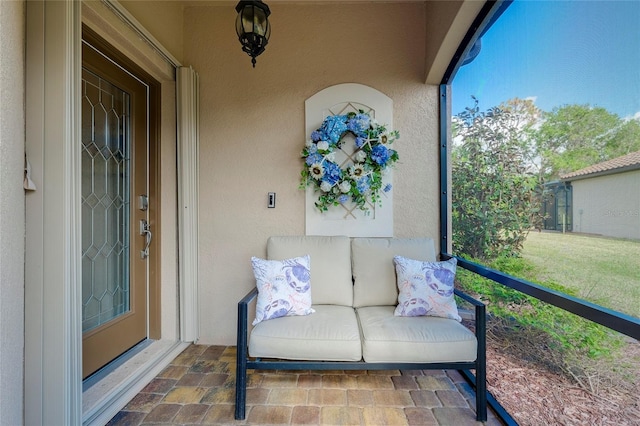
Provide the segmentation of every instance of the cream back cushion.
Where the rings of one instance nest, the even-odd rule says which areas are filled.
[[[268,239],[267,248],[268,259],[275,260],[281,260],[299,256],[310,255],[311,296],[314,305],[330,304],[348,306],[352,306],[353,298],[353,283],[352,285],[350,238],[345,236],[273,236]]]
[[[396,305],[398,294],[395,269],[393,261],[394,256],[401,256],[417,260],[435,262],[436,258],[433,238],[414,238],[410,239],[390,238],[353,238],[352,243],[352,266],[354,282],[354,307]]]

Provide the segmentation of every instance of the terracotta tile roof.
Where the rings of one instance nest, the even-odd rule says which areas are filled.
[[[626,155],[593,165],[587,167],[577,171],[562,175],[561,176],[561,180],[569,180],[572,178],[578,178],[587,177],[587,175],[611,173],[610,172],[619,169],[623,169],[621,171],[632,169],[640,168],[640,150]]]

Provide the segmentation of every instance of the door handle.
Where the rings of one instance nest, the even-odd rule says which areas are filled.
[[[149,254],[149,247],[152,241],[152,233],[150,224],[146,220],[142,219],[140,222],[140,235],[145,236],[145,245],[144,249],[140,251],[141,258],[144,259],[148,258]]]

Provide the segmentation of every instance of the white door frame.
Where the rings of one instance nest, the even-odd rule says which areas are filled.
[[[26,151],[32,167],[32,176],[39,189],[26,195],[25,312],[25,408],[24,424],[56,424],[77,425],[83,422],[82,402],[81,345],[81,217],[80,98],[82,18],[82,3],[75,0],[52,1],[34,0],[26,2],[27,39],[26,46],[27,69],[26,82]],[[197,340],[197,316],[188,316],[187,312],[197,312],[197,270],[181,273],[180,296],[188,295],[181,301],[179,341],[184,342]],[[165,59],[174,61],[173,68],[180,66],[116,1],[103,0],[102,5],[106,5],[139,34],[147,35],[145,42],[155,43],[154,49],[165,52]],[[197,137],[181,141],[181,150],[187,150],[190,154],[181,156],[181,171],[197,175]],[[192,238],[197,235],[197,202],[187,221],[180,220],[180,245],[193,246]],[[178,193],[197,194],[197,180],[190,176],[179,176]],[[197,264],[190,264],[188,268],[197,268]],[[197,125],[197,120],[188,125]]]

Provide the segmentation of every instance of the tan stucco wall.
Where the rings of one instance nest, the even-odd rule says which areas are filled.
[[[640,239],[640,170],[573,181],[573,213],[574,231],[623,238]]]
[[[24,191],[22,185],[24,157],[24,72],[25,10],[23,1],[0,1],[0,76],[0,338],[0,425],[18,425],[23,423],[23,368],[24,334]]]
[[[182,61],[183,51],[183,1],[165,0],[142,1],[140,0],[121,0],[118,2],[139,21],[145,29],[149,31],[178,61]]]
[[[200,156],[199,291],[202,343],[235,344],[236,303],[254,284],[249,260],[252,255],[264,256],[267,236],[305,233],[304,192],[297,189],[302,164],[299,155],[304,143],[304,100],[320,90],[337,83],[354,82],[369,85],[391,97],[394,102],[394,127],[402,133],[396,147],[401,157],[394,174],[394,232],[396,236],[438,236],[438,112],[437,87],[424,84],[426,46],[425,5],[420,3],[324,4],[271,3],[272,36],[266,51],[257,61],[257,67],[252,69],[249,57],[242,52],[234,30],[235,11],[233,6],[198,2],[184,9],[184,64],[193,65],[200,75],[201,95]],[[267,194],[277,192],[276,209],[267,209]]]

